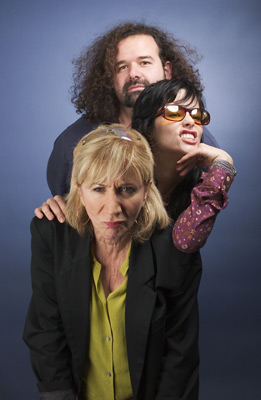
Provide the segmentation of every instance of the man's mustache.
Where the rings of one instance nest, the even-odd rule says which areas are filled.
[[[126,93],[127,93],[128,89],[130,86],[134,86],[140,84],[141,84],[146,88],[150,83],[146,80],[136,79],[138,80],[133,80],[126,82],[124,86],[123,87],[123,92]]]

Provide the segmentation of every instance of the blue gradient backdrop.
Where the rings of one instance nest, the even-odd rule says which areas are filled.
[[[201,0],[195,1],[157,0],[119,0],[93,2],[86,0],[2,0],[0,22],[1,59],[1,158],[1,220],[1,266],[0,293],[1,320],[0,397],[5,400],[38,399],[35,380],[30,365],[28,352],[21,339],[25,316],[30,296],[30,242],[29,225],[35,207],[49,196],[46,180],[46,165],[54,140],[63,129],[77,118],[68,93],[72,72],[71,59],[78,55],[82,47],[116,23],[130,19],[155,24],[172,32],[178,37],[190,42],[204,57],[199,66],[205,87],[207,105],[212,117],[210,128],[222,147],[233,156],[238,173],[230,192],[230,205],[219,217],[209,241],[202,252],[204,269],[200,292],[201,400],[254,400],[259,398],[260,364],[260,232],[260,109],[258,105],[260,97],[260,24],[261,10],[259,0]]]

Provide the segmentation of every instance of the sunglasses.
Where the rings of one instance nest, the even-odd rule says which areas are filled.
[[[160,115],[167,120],[177,122],[181,121],[184,119],[187,112],[189,113],[191,117],[197,125],[208,125],[210,121],[210,114],[205,110],[200,108],[196,108],[190,109],[174,104],[167,104],[159,111],[155,114],[155,117],[160,116]]]
[[[102,135],[110,134],[111,133],[119,137],[124,140],[131,141],[140,141],[141,139],[139,135],[134,132],[130,132],[128,129],[122,128],[109,128],[105,130],[103,130],[99,133]],[[86,142],[86,139],[82,139],[82,142],[83,146]]]

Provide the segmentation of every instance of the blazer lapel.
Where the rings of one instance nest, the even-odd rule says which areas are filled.
[[[133,244],[130,257],[130,265],[128,277],[128,284],[126,300],[126,309],[125,313],[126,325],[126,336],[130,374],[133,388],[134,395],[136,397],[143,368],[147,341],[151,318],[154,308],[156,298],[156,294],[154,290],[154,280],[155,272],[152,251],[150,241],[140,245]]]
[[[72,352],[74,362],[79,375],[83,374],[88,349],[89,327],[89,314],[91,275],[92,262],[90,248],[90,235],[86,235],[82,238],[73,230],[68,230],[68,234],[66,238],[66,245],[64,246],[66,250],[63,255],[63,260],[60,275],[60,283],[63,317],[66,331]]]

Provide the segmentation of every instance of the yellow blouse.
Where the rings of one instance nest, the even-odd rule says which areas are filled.
[[[94,257],[93,262],[93,271],[91,291],[90,312],[90,333],[89,352],[86,364],[86,378],[84,387],[80,399],[89,400],[124,400],[131,399],[133,395],[129,371],[126,342],[125,327],[125,305],[128,276],[129,260],[130,248],[125,259],[120,269],[121,274],[125,277],[124,282],[106,298],[104,292],[100,279],[101,265]]]

